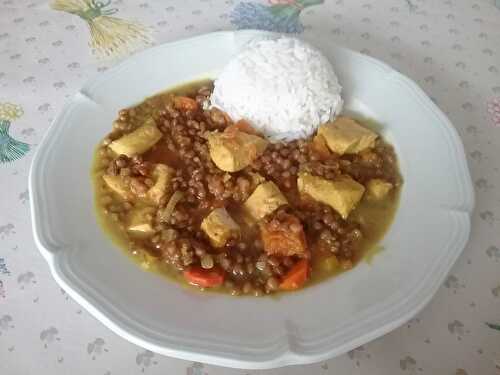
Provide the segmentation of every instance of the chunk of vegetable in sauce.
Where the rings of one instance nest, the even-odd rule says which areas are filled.
[[[279,287],[283,290],[288,290],[288,291],[297,289],[303,286],[307,280],[309,271],[309,263],[306,259],[302,259],[296,263],[284,277]]]
[[[170,219],[174,211],[176,206],[184,197],[184,193],[180,191],[176,190],[172,195],[164,208],[160,209],[158,213],[158,217],[160,222],[168,222]]]
[[[222,285],[224,281],[224,272],[221,268],[216,267],[209,269],[205,269],[201,267],[197,266],[192,266],[184,271],[184,276],[187,282],[193,285],[206,288],[216,287]]]
[[[198,109],[198,104],[194,99],[184,96],[176,96],[174,99],[174,104],[176,108],[186,111],[194,111]]]
[[[328,147],[325,140],[324,136],[317,134],[313,139],[311,146],[314,151],[320,156],[322,160],[326,160],[331,156],[331,152]]]
[[[265,252],[270,255],[287,256],[297,255],[301,256],[305,255],[307,248],[305,233],[301,222],[297,217],[289,214],[284,214],[277,218],[260,224],[261,237],[263,242]]]

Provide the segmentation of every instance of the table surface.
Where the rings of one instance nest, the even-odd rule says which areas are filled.
[[[31,232],[27,180],[31,158],[47,128],[66,100],[78,90],[86,80],[109,68],[128,55],[149,46],[193,35],[224,29],[257,28],[296,33],[329,35],[332,41],[381,59],[415,80],[450,118],[464,142],[477,198],[473,216],[470,242],[433,300],[416,318],[387,335],[337,358],[321,363],[258,372],[282,374],[500,374],[500,327],[493,326],[500,323],[500,203],[498,191],[500,184],[498,148],[500,141],[500,0],[274,0],[264,1],[170,0],[114,1],[110,4],[79,0],[58,0],[52,3],[38,0],[0,0],[0,374],[163,374],[212,375],[253,373],[163,357],[133,345],[112,333],[67,296],[54,281],[45,262],[36,249]],[[105,27],[107,34],[101,44],[92,42],[89,24],[98,29]],[[125,41],[116,48],[111,47],[118,37]]]

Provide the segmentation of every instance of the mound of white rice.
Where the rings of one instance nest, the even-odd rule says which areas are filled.
[[[320,51],[299,39],[286,37],[254,41],[245,46],[227,65],[214,83],[214,89],[211,99],[211,105],[225,111],[233,120],[246,119],[257,129],[272,140],[289,140],[307,137],[315,132],[318,126],[334,118],[342,109],[341,89],[331,64]]]

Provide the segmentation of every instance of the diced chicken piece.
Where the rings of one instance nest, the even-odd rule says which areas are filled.
[[[120,196],[123,200],[130,200],[134,198],[134,195],[130,189],[130,186],[124,181],[123,177],[118,175],[117,176],[113,175],[105,174],[102,176],[104,181],[111,190]]]
[[[216,208],[201,222],[201,229],[206,233],[210,240],[211,244],[215,247],[223,247],[229,239],[238,237],[240,233],[240,227],[231,217],[228,213],[225,208]]]
[[[107,174],[103,175],[103,179],[109,188],[125,200],[131,200],[139,198],[147,204],[159,204],[163,197],[171,192],[171,181],[174,175],[175,171],[171,168],[163,164],[156,164],[152,172],[152,176],[155,182],[153,186],[148,189],[138,178],[132,178],[129,184],[125,182],[124,178],[119,175],[116,176]],[[138,189],[135,185],[139,185],[143,190]]]
[[[393,184],[384,180],[380,179],[372,179],[366,184],[368,197],[376,200],[380,200],[386,197],[389,192],[393,189]]]
[[[245,202],[243,205],[246,212],[254,219],[258,221],[274,211],[281,206],[288,204],[286,197],[281,192],[277,186],[273,182],[269,181],[259,185]]]
[[[149,236],[154,233],[153,224],[154,211],[155,211],[153,207],[142,207],[130,211],[128,218],[128,225],[127,230],[139,236]]]
[[[284,214],[278,219],[276,218],[264,223],[261,223],[260,228],[261,236],[265,252],[270,255],[288,256],[297,255],[303,255],[307,250],[306,239],[303,227],[299,219],[291,214]]]
[[[218,168],[224,171],[231,172],[235,172],[244,168],[254,161],[259,156],[264,152],[268,144],[268,141],[258,136],[237,130],[227,133],[212,133],[208,135],[209,150],[211,158]]]
[[[159,261],[159,257],[156,257],[146,250],[145,249],[141,249],[137,252],[140,253],[136,255],[135,258],[139,260],[139,264],[143,269],[148,270],[152,269],[154,267],[155,263]]]
[[[144,124],[133,131],[117,139],[109,144],[109,147],[117,154],[123,154],[130,157],[134,155],[142,154],[159,141],[162,136],[161,131],[157,128],[153,119],[149,118]]]
[[[155,204],[159,204],[162,198],[171,192],[171,182],[173,177],[175,173],[174,169],[166,165],[162,164],[156,164],[152,172],[152,176],[155,182],[153,186],[147,191],[146,195],[149,201]]]
[[[305,173],[300,173],[297,182],[299,192],[308,194],[315,200],[331,206],[346,220],[350,213],[361,199],[365,190],[364,186],[360,184],[347,175],[340,176],[334,180],[327,180],[323,178]]]
[[[335,255],[332,255],[324,257],[319,257],[315,259],[316,263],[315,266],[320,269],[327,272],[331,272],[339,269],[340,267],[340,263],[336,256]]]
[[[248,172],[248,175],[250,179],[251,183],[252,186],[255,187],[266,181],[264,177],[260,174],[255,172]]]
[[[328,147],[334,152],[341,155],[346,154],[354,154],[366,149],[374,147],[378,135],[374,132],[360,125],[352,119],[345,117],[338,117],[335,121],[324,124],[318,130],[318,134],[323,136]]]
[[[245,172],[245,177],[250,183],[250,187],[248,191],[249,193],[254,191],[257,186],[265,182],[266,182],[266,180],[261,174],[254,172],[247,172],[246,174]]]

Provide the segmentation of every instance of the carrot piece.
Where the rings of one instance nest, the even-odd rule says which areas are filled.
[[[306,259],[302,259],[295,264],[284,277],[280,285],[280,289],[285,290],[294,290],[299,288],[303,286],[307,280],[309,268],[309,264]]]
[[[184,96],[175,96],[174,99],[174,104],[176,108],[185,111],[193,111],[197,110],[198,106],[198,104],[194,99]]]
[[[214,287],[222,285],[224,281],[225,272],[221,268],[215,267],[211,269],[204,269],[199,266],[192,266],[183,272],[184,277],[190,284],[195,285],[201,287]]]
[[[224,132],[227,133],[233,133],[237,131],[240,131],[245,133],[254,135],[258,135],[258,132],[253,128],[249,122],[243,119],[241,119],[235,123],[232,124],[227,127],[226,128]]]
[[[302,224],[298,218],[293,215],[285,214],[277,221],[274,219],[269,222],[260,224],[261,236],[265,252],[270,255],[274,254],[282,256],[301,255],[305,254],[307,251],[307,247],[305,235]]]
[[[313,139],[313,140],[311,144],[312,149],[319,155],[322,160],[324,160],[330,157],[331,153],[329,149],[323,136],[321,135],[316,135]]]

